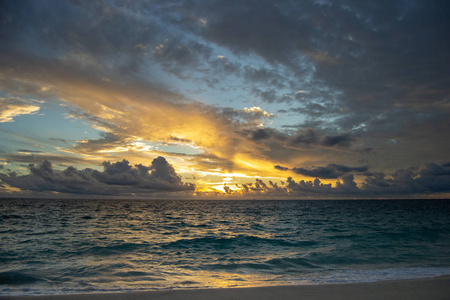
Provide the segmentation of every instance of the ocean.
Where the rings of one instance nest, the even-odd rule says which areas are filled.
[[[422,278],[450,274],[450,201],[446,200],[292,200],[286,201],[250,200],[99,200],[0,199],[0,295],[37,295],[83,293],[119,292],[178,289],[237,287],[362,282],[397,279]]]

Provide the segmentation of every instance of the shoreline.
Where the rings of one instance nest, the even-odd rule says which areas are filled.
[[[258,300],[281,299],[285,300],[296,299],[308,299],[317,300],[334,299],[338,300],[343,299],[428,299],[450,299],[450,274],[438,277],[418,279],[398,280],[382,281],[366,283],[327,284],[317,285],[297,285],[239,288],[189,289],[136,292],[79,294],[22,296],[0,296],[0,299],[19,300],[39,300],[43,299],[56,300],[73,300],[77,299],[96,300],[124,300],[128,299],[139,300],[149,299],[160,300],[205,300],[209,299],[222,300],[228,299],[241,300]]]

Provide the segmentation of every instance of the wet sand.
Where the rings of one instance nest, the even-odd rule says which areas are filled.
[[[450,276],[441,276],[436,278],[408,280],[386,281],[370,283],[340,284],[287,286],[244,288],[202,289],[157,291],[124,293],[104,294],[68,295],[37,296],[1,297],[1,299],[30,300],[39,300],[43,299],[56,300],[73,300],[77,299],[96,300],[143,300],[147,299],[158,300],[223,300],[227,299],[240,300],[267,300],[271,299],[278,300],[303,299],[319,300],[332,299],[403,299],[407,300],[418,299],[430,300],[437,299],[450,299]]]

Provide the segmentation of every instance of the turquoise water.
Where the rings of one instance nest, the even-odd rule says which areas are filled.
[[[202,288],[357,282],[425,277],[450,274],[450,201],[442,200],[269,201],[125,200],[22,200],[2,199],[0,203],[0,295],[23,295],[109,292],[185,288]]]

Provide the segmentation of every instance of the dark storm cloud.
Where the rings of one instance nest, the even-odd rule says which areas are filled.
[[[226,189],[228,194],[236,196],[264,196],[273,197],[288,196],[288,190],[284,187],[280,186],[276,183],[269,181],[267,185],[263,180],[259,179],[255,179],[255,182],[245,183],[240,185],[236,183],[237,191],[232,191],[229,187]]]
[[[275,165],[274,168],[281,171],[285,171],[289,170],[289,168],[278,165]]]
[[[189,74],[196,70],[200,71],[206,66],[201,63],[204,61],[208,61],[212,53],[212,49],[209,47],[196,41],[191,41],[185,42],[176,38],[176,40],[159,44],[152,51],[154,59],[159,62],[166,71],[173,74],[181,79],[185,79],[189,78]]]
[[[211,66],[219,73],[231,74],[238,75],[241,73],[241,67],[242,67],[240,63],[231,61],[227,58],[222,56],[218,56],[210,61]]]
[[[417,168],[401,169],[388,176],[382,173],[372,173],[362,174],[365,178],[362,185],[358,186],[354,179],[354,172],[365,172],[366,167],[353,168],[337,165],[330,165],[324,168],[315,168],[316,174],[307,171],[310,175],[336,175],[340,173],[340,178],[336,183],[334,187],[330,184],[324,184],[317,178],[312,181],[301,180],[297,182],[291,177],[287,178],[287,183],[284,188],[292,195],[301,195],[305,196],[309,195],[321,197],[334,196],[342,196],[375,197],[379,196],[392,197],[418,195],[437,195],[441,193],[448,193],[450,190],[450,162],[440,165],[432,163],[421,169]]]
[[[293,145],[300,144],[314,144],[318,142],[319,138],[315,131],[311,128],[309,128],[305,130],[299,130],[296,135],[292,140],[291,142]]]
[[[392,126],[396,131],[409,134],[408,139],[420,138],[424,143],[433,141],[429,137],[413,135],[415,131],[410,125],[410,119],[420,119],[423,126],[431,123],[424,116],[431,117],[439,110],[449,118],[448,99],[450,82],[447,74],[450,46],[450,20],[447,16],[450,10],[450,4],[440,1],[378,1],[374,2],[348,1],[333,1],[327,4],[311,1],[294,2],[274,1],[216,1],[205,5],[187,4],[182,6],[184,12],[204,18],[208,23],[198,30],[204,38],[232,50],[237,54],[256,54],[273,65],[281,64],[298,76],[303,72],[298,58],[304,56],[314,63],[313,80],[330,88],[321,90],[323,95],[296,95],[307,101],[315,101],[304,105],[299,112],[309,118],[319,118],[330,116],[340,117],[327,124],[328,129],[339,127],[346,131],[358,128],[370,136],[384,133],[389,121],[381,122],[380,115],[388,111],[387,120],[395,122],[396,126]],[[262,69],[257,72],[244,72],[248,79],[266,83],[266,87],[257,87],[253,90],[262,100],[272,103],[282,98],[275,90],[282,72],[275,73]],[[324,144],[334,144],[337,139],[330,139]],[[431,132],[440,128],[441,124],[435,124]],[[448,133],[449,126],[448,122],[445,126]],[[341,93],[333,96],[334,91]]]
[[[449,40],[449,21],[445,13],[449,11],[449,4],[437,1],[419,3],[415,1],[386,1],[382,2],[334,1],[327,5],[312,1],[291,2],[283,1],[227,1],[210,2],[180,1],[171,1],[167,3],[124,1],[113,4],[99,1],[77,2],[41,2],[37,4],[32,1],[12,2],[6,4],[2,19],[6,21],[2,33],[6,41],[14,41],[17,33],[32,35],[54,48],[78,48],[97,57],[119,52],[133,54],[120,61],[124,63],[146,54],[152,55],[163,64],[185,66],[210,59],[211,48],[200,41],[199,37],[211,43],[215,43],[238,53],[256,54],[273,64],[281,63],[295,74],[303,69],[298,57],[306,57],[315,64],[314,77],[344,92],[343,105],[353,110],[386,108],[394,98],[409,104],[419,104],[424,96],[433,99],[432,103],[436,104],[448,93],[444,62],[448,60]],[[286,76],[279,69],[257,68],[246,66],[242,68],[242,75],[250,80],[267,84],[274,88],[286,85]],[[369,103],[359,104],[361,95],[370,95]],[[32,13],[35,18],[27,18]],[[190,32],[190,37],[182,32]]]
[[[17,33],[35,37],[32,41],[44,41],[50,49],[75,48],[94,57],[109,57],[114,53],[125,54],[117,63],[139,66],[135,61],[147,55],[158,61],[169,70],[175,70],[179,75],[185,73],[184,67],[190,68],[203,62],[212,66],[220,62],[236,65],[229,71],[255,83],[260,83],[267,87],[255,89],[269,103],[281,98],[274,90],[293,84],[305,75],[304,58],[314,63],[313,83],[322,82],[343,92],[338,105],[331,110],[338,115],[338,107],[347,109],[348,113],[368,111],[370,116],[391,106],[393,100],[409,107],[423,105],[423,97],[429,99],[427,105],[446,106],[442,102],[449,91],[443,62],[447,61],[450,47],[448,28],[450,22],[445,17],[450,5],[435,1],[420,3],[413,1],[362,2],[354,1],[332,1],[329,6],[312,1],[293,2],[277,1],[227,1],[204,2],[173,1],[166,3],[123,1],[114,4],[96,1],[84,2],[59,2],[55,5],[36,4],[32,1],[5,4],[4,18],[6,25],[2,31],[6,41],[14,41]],[[245,66],[222,59],[211,58],[211,47],[206,45],[201,39],[220,45],[237,53],[257,54],[275,66],[280,62],[286,69]],[[306,105],[304,113],[309,116],[322,112],[325,103],[319,102]],[[329,97],[332,90],[322,90],[323,95],[310,95],[308,99]],[[346,121],[356,126],[361,123],[351,115],[344,114]],[[302,79],[300,86],[307,84]],[[27,18],[31,13],[36,17]]]
[[[361,174],[367,177],[359,187],[355,181],[353,172],[364,172],[365,167],[355,168],[334,165],[334,167],[342,172],[340,178],[336,182],[335,187],[331,184],[324,184],[317,178],[312,181],[304,181],[306,180],[295,181],[292,177],[288,177],[286,185],[277,191],[279,196],[287,195],[321,197],[331,197],[335,196],[354,197],[402,197],[416,195],[438,195],[441,193],[448,193],[450,190],[450,163],[441,164],[441,165],[430,163],[424,169],[413,168],[398,170],[388,176],[382,173],[373,173]],[[323,170],[318,168],[316,171],[321,174]]]
[[[269,135],[266,130],[262,129],[258,129],[258,130],[252,132],[251,139],[256,140],[266,139],[270,137],[270,133]]]
[[[265,89],[263,90],[255,87],[252,91],[253,93],[254,94],[258,96],[261,100],[265,102],[270,103],[276,102],[278,95],[275,89]]]
[[[322,104],[316,103],[306,103],[304,108],[300,107],[296,108],[291,108],[290,111],[295,113],[299,113],[306,114],[309,116],[315,116],[313,117],[319,116],[319,117],[324,115],[328,113],[328,109]]]
[[[268,1],[260,1],[256,2],[252,1],[245,2],[239,1],[218,1],[205,6],[208,12],[216,12],[208,20],[208,25],[204,33],[205,37],[212,40],[220,45],[228,47],[239,53],[248,53],[255,52],[270,62],[287,62],[292,50],[307,44],[306,42],[310,37],[311,32],[308,29],[308,23],[304,21],[304,18],[292,18],[287,15],[292,5],[282,5],[279,8],[276,2]],[[305,3],[306,9],[311,6],[309,3]]]
[[[287,189],[293,192],[294,193],[307,193],[320,194],[327,195],[332,194],[333,190],[333,188],[331,184],[324,184],[318,179],[317,178],[313,181],[307,181],[301,180],[297,182],[290,177],[288,177],[287,180]]]
[[[54,192],[76,194],[118,195],[142,194],[162,191],[171,192],[195,190],[194,184],[183,183],[172,166],[162,157],[155,158],[149,167],[140,165],[131,166],[127,160],[119,161],[114,163],[108,162],[103,163],[104,171],[99,171],[88,168],[82,170],[78,170],[71,166],[62,171],[54,170],[50,161],[45,161],[37,166],[33,164],[29,165],[30,175],[17,175],[16,173],[4,174],[0,173],[0,178],[2,182],[25,191],[42,192]]]
[[[405,168],[391,176],[383,173],[383,166],[366,178],[364,189],[382,193],[400,193],[445,190],[447,166],[441,163],[447,160],[450,143],[449,69],[450,47],[450,4],[444,1],[359,1],[355,0],[319,1],[244,1],[230,0],[204,1],[27,1],[18,1],[2,1],[0,11],[0,65],[4,71],[0,77],[3,91],[42,96],[44,84],[32,84],[36,78],[47,78],[39,83],[61,84],[60,78],[82,79],[115,92],[107,95],[119,110],[128,108],[116,98],[118,82],[128,85],[139,81],[148,88],[142,93],[133,93],[135,84],[125,91],[129,98],[141,103],[163,93],[172,101],[179,86],[202,82],[209,87],[218,87],[225,92],[224,82],[229,81],[233,89],[246,91],[237,96],[240,105],[263,102],[270,107],[281,104],[279,112],[289,117],[277,119],[279,128],[260,128],[261,121],[273,119],[260,110],[247,113],[236,108],[213,109],[218,125],[225,132],[220,140],[237,133],[253,145],[257,145],[276,163],[285,165],[293,157],[297,159],[304,151],[318,151],[327,166],[310,169],[298,167],[296,171],[325,178],[341,178],[338,188],[355,191],[351,173],[364,171],[344,167],[352,164],[351,157],[342,162],[331,156],[337,153],[371,153],[370,165],[384,164],[392,169]],[[98,117],[92,112],[76,116],[111,132],[98,138],[78,143],[73,150],[85,154],[123,145],[122,140],[136,135],[130,123]],[[423,170],[407,169],[409,163],[422,164],[432,157],[438,164],[428,166]],[[160,137],[159,140],[196,143],[193,138]],[[325,191],[329,187],[305,181],[303,187]],[[36,162],[36,156],[15,155],[19,162]],[[89,103],[88,91],[77,98]],[[237,137],[229,138],[234,149]],[[58,97],[67,99],[68,89]],[[136,126],[153,124],[148,120]],[[233,164],[225,159],[218,164]],[[161,84],[169,75],[174,77]]]
[[[27,1],[3,3],[5,9],[1,16],[3,23],[1,34],[3,43],[2,49],[7,52],[25,52],[29,49],[40,49],[34,55],[48,58],[50,57],[73,68],[90,72],[101,73],[109,72],[108,76],[119,76],[123,79],[137,76],[139,71],[147,65],[149,59],[159,63],[163,69],[176,75],[183,76],[184,68],[192,68],[199,65],[202,60],[208,60],[211,51],[209,47],[193,39],[186,38],[184,34],[176,30],[168,23],[163,24],[157,14],[158,6],[151,7],[148,3],[127,2],[81,1],[44,1],[38,3],[31,1]]]
[[[388,177],[383,173],[377,173],[367,177],[364,181],[362,189],[375,194],[384,194],[389,193],[394,195],[405,194],[443,193],[450,191],[450,163],[440,164],[431,163],[421,170],[417,168],[411,168],[398,170]]]
[[[236,132],[244,137],[260,149],[265,156],[277,163],[288,164],[291,156],[298,154],[298,151],[305,151],[310,154],[313,150],[315,155],[321,155],[326,151],[331,151],[335,153],[352,153],[356,155],[367,155],[372,153],[373,149],[369,147],[365,147],[361,144],[360,139],[355,137],[350,134],[334,135],[326,135],[311,128],[297,130],[295,134],[291,134],[267,127],[255,129],[241,129],[242,126],[236,126]],[[333,162],[333,159],[328,160]]]
[[[354,175],[352,174],[346,174],[341,177],[342,181],[338,181],[335,188],[338,190],[342,190],[348,192],[357,191],[358,189],[356,182],[354,180]]]
[[[450,176],[450,163],[446,163],[441,165],[436,165],[438,164],[431,163],[426,166],[426,168],[420,171],[420,175],[423,177],[433,177]]]
[[[321,139],[320,144],[327,147],[340,146],[345,147],[349,147],[354,140],[354,139],[347,134],[347,135],[327,136],[325,136]]]
[[[266,86],[270,86],[277,89],[281,89],[286,87],[285,84],[289,82],[279,71],[275,69],[273,70],[265,68],[260,68],[258,69],[252,66],[245,66],[243,73],[245,79],[250,81],[253,83],[260,83]]]
[[[298,130],[295,135],[289,135],[271,128],[258,128],[260,129],[248,130],[242,130],[241,132],[250,139],[256,141],[261,141],[268,140],[269,143],[272,137],[276,141],[284,143],[281,146],[289,148],[296,148],[300,149],[304,148],[319,147],[354,150],[358,151],[362,149],[352,148],[357,139],[348,134],[336,135],[324,135],[311,128],[303,129]]]
[[[433,193],[438,192],[448,192],[450,189],[450,163],[446,163],[441,165],[438,165],[433,163],[427,165],[425,169],[422,169],[419,173],[420,177],[416,179],[418,183],[422,186],[424,190],[429,191]]]
[[[340,148],[350,149],[353,145],[356,139],[349,134],[335,135],[324,135],[317,132],[311,128],[301,129],[297,131],[296,135],[291,138],[289,142],[288,146],[298,147],[307,146],[317,146],[331,148],[333,147]]]
[[[292,171],[299,174],[310,177],[315,177],[325,179],[335,179],[340,177],[347,173],[352,172],[359,172],[359,173],[368,171],[368,167],[363,166],[361,167],[350,167],[343,165],[334,164],[330,164],[325,167],[318,167],[313,169],[297,168],[292,168]]]
[[[24,1],[18,2],[12,1],[7,3],[5,12],[9,20],[2,29],[7,42],[11,42],[13,47],[26,48],[40,46],[41,56],[59,51],[66,53],[79,51],[97,59],[108,58],[112,51],[129,51],[130,47],[141,42],[142,35],[136,27],[136,23],[131,16],[123,20],[124,16],[119,16],[116,10],[110,9],[106,3],[98,1],[81,2],[51,1],[43,1],[39,3],[32,1]],[[119,18],[126,22],[116,22]],[[18,37],[23,38],[17,43]]]
[[[323,197],[344,196],[342,197],[355,196],[370,196],[370,194],[366,194],[358,188],[356,183],[354,180],[353,174],[347,174],[342,177],[342,181],[338,180],[334,188],[331,184],[324,184],[317,178],[313,181],[309,181],[301,180],[297,182],[290,177],[287,179],[287,183],[286,187],[289,192],[294,195],[300,195],[318,197],[322,198]]]
[[[240,185],[236,185],[240,190],[236,191],[232,191],[229,187],[226,189],[228,194],[231,194],[236,196],[283,197],[289,196],[302,197],[326,198],[339,196],[346,197],[354,195],[365,196],[363,192],[359,190],[355,182],[352,174],[347,174],[342,177],[342,181],[337,181],[335,187],[330,184],[324,184],[317,178],[313,181],[309,181],[301,180],[297,182],[290,177],[288,177],[286,183],[281,186],[271,181],[267,184],[263,181],[258,179],[254,182]]]

